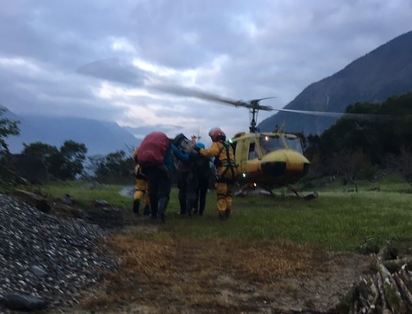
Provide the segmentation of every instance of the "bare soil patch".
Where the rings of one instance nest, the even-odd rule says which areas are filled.
[[[368,270],[371,258],[357,254],[329,253],[311,247],[283,241],[259,241],[245,242],[229,240],[198,240],[179,238],[171,238],[160,233],[149,233],[144,229],[145,233],[130,232],[114,235],[107,242],[120,255],[120,268],[118,272],[107,274],[102,289],[92,293],[83,300],[78,311],[141,313],[169,313],[260,312],[293,313],[299,312],[320,313],[332,312],[362,273]]]

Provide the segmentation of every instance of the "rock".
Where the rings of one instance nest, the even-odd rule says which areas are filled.
[[[68,205],[73,205],[74,201],[73,197],[71,195],[67,194],[66,193],[62,199],[63,204]]]
[[[23,309],[33,296],[38,296],[49,303],[48,307],[65,306],[78,296],[81,290],[97,282],[101,277],[102,273],[115,270],[116,262],[104,246],[99,244],[107,232],[94,224],[90,224],[81,219],[67,218],[43,213],[27,203],[21,201],[16,198],[0,194],[0,237],[2,241],[0,247],[0,296],[7,296],[0,305],[0,313],[7,312],[5,305],[14,309]],[[33,304],[42,304],[37,300]],[[101,209],[94,210],[103,213]],[[61,205],[70,208],[70,206],[62,204]]]
[[[103,211],[107,213],[112,213],[117,214],[121,211],[120,210],[119,208],[111,207],[103,207],[102,210]]]
[[[49,213],[51,209],[51,207],[47,200],[43,199],[36,202],[35,207],[39,210],[45,213]]]
[[[72,206],[57,202],[53,203],[53,208],[55,212],[66,217],[78,218],[82,218],[83,216],[83,212],[80,208],[76,207],[72,207]]]
[[[108,202],[105,200],[95,200],[94,206],[97,208],[106,208],[110,206]]]
[[[4,305],[8,308],[12,310],[23,311],[35,311],[42,310],[46,308],[48,304],[45,300],[40,297],[28,294],[22,293],[13,293],[5,295],[2,301]]]
[[[39,210],[46,213],[50,212],[51,208],[46,198],[38,194],[24,190],[20,189],[15,189],[15,194],[20,197],[27,202],[38,209]]]
[[[30,269],[32,273],[36,276],[40,278],[46,277],[48,273],[47,272],[42,266],[34,265],[30,267]]]

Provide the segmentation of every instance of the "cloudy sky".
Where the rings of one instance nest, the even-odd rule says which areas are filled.
[[[14,112],[83,117],[114,121],[137,130],[166,129],[171,135],[179,130],[189,133],[202,133],[215,126],[221,126],[230,134],[248,126],[248,113],[244,110],[184,97],[172,96],[158,91],[155,87],[160,84],[172,84],[197,88],[232,98],[244,100],[269,96],[278,96],[276,100],[268,100],[266,104],[281,107],[288,103],[307,85],[332,74],[350,62],[391,39],[412,29],[412,0],[258,0],[252,1],[206,0],[74,0],[68,1],[44,0],[0,0],[0,103]]]

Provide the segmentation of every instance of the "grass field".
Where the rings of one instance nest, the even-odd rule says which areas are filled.
[[[339,303],[362,273],[369,270],[371,260],[369,256],[356,254],[361,248],[378,249],[389,239],[410,248],[412,241],[412,196],[410,186],[396,178],[388,178],[378,183],[361,182],[358,192],[346,192],[348,188],[336,182],[320,189],[318,200],[307,201],[291,196],[283,196],[285,191],[278,191],[278,196],[263,196],[253,195],[235,198],[233,216],[228,220],[220,222],[215,211],[215,196],[212,190],[208,195],[206,212],[203,217],[178,217],[177,189],[172,190],[165,225],[140,218],[136,219],[131,211],[132,199],[119,194],[122,186],[106,185],[93,185],[81,182],[55,183],[41,187],[41,191],[56,199],[70,193],[84,210],[93,207],[94,200],[103,199],[123,210],[123,215],[131,225],[112,234],[107,240],[107,244],[120,260],[119,271],[107,275],[101,285],[82,299],[80,307],[82,311],[111,312],[219,312],[265,312],[273,310],[289,313],[291,309],[318,312],[327,312]]]
[[[412,241],[412,193],[407,193],[409,186],[394,177],[379,183],[379,191],[370,191],[372,185],[362,184],[358,192],[342,192],[345,188],[335,184],[328,190],[323,188],[316,200],[306,201],[292,197],[249,196],[235,198],[233,216],[227,221],[218,221],[215,211],[215,197],[213,190],[209,192],[206,212],[203,217],[182,218],[176,215],[178,210],[177,191],[173,189],[168,209],[168,222],[159,229],[173,237],[179,237],[203,239],[275,240],[288,240],[330,250],[347,251],[356,251],[366,242],[370,245],[380,246],[387,240],[406,242]],[[131,199],[119,195],[120,186],[104,185],[93,187],[86,183],[71,182],[53,184],[43,187],[42,191],[54,197],[61,197],[67,193],[73,196],[86,209],[95,199],[104,199],[116,206],[123,208],[130,216]]]

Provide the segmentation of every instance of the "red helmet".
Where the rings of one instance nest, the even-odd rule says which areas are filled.
[[[220,128],[216,127],[217,128],[213,128],[209,131],[209,135],[214,142],[217,141],[221,140],[225,140],[226,136],[225,134]]]

